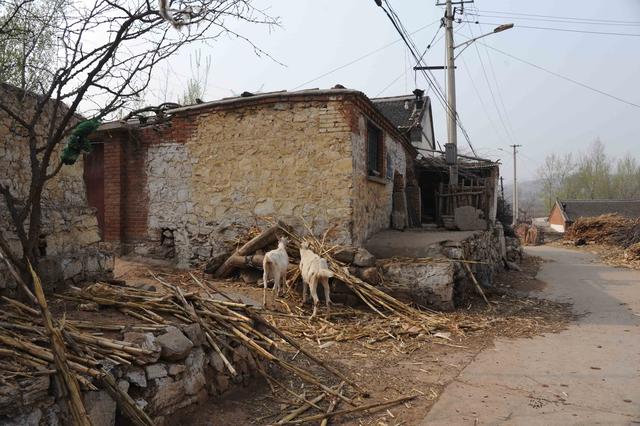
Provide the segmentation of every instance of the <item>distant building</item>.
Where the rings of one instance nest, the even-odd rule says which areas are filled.
[[[432,112],[430,98],[425,96],[423,90],[415,89],[412,95],[378,98],[371,99],[378,109],[404,134],[408,137],[413,145],[425,156],[430,150],[435,150],[435,141]]]
[[[552,229],[559,232],[565,232],[567,228],[579,218],[584,217],[595,217],[606,214],[617,214],[631,218],[636,218],[640,217],[640,200],[612,200],[606,199],[604,200],[557,200],[553,207],[549,216],[549,224]]]

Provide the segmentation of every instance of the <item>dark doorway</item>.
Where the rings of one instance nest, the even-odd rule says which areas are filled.
[[[92,145],[92,153],[84,155],[84,172],[83,174],[86,190],[87,199],[89,206],[95,208],[96,212],[100,235],[103,236],[104,228],[104,144],[100,143],[96,143]]]

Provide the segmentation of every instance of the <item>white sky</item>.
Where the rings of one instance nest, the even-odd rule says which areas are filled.
[[[280,65],[266,57],[257,57],[245,42],[226,37],[208,46],[196,46],[173,58],[157,75],[148,97],[149,102],[162,101],[160,93],[167,71],[169,76],[169,91],[175,99],[183,92],[190,74],[189,55],[200,48],[203,56],[211,55],[212,63],[204,100],[211,100],[248,91],[292,90],[296,88],[328,88],[338,83],[364,92],[371,97],[409,94],[415,87],[428,88],[421,75],[415,81],[407,51],[402,41],[308,84],[304,83],[399,39],[391,23],[372,0],[259,0],[256,4],[268,9],[268,14],[281,17],[282,27],[270,31],[264,27],[236,24],[232,26],[286,66]],[[506,180],[513,178],[511,157],[498,149],[513,143],[522,144],[519,166],[519,179],[534,178],[539,164],[549,152],[584,151],[595,138],[601,138],[611,155],[620,156],[628,152],[639,157],[640,109],[593,92],[478,45],[466,49],[457,62],[457,86],[459,114],[479,155],[503,159],[502,173]],[[514,14],[503,18],[479,17],[484,32],[491,30],[495,23],[516,22],[516,29],[486,37],[484,42],[520,58],[636,104],[640,104],[640,38],[517,28],[521,25],[593,31],[640,34],[640,25],[585,24],[514,19]],[[476,0],[475,7],[487,16],[492,11],[609,20],[640,22],[640,0],[542,0],[525,2],[521,0]],[[405,26],[410,32],[440,19],[444,11],[431,0],[390,0]],[[443,107],[434,99],[434,123],[437,140],[446,142],[446,125]],[[412,36],[421,51],[431,41],[438,27],[437,23]],[[424,58],[431,65],[443,65],[443,40],[439,40]],[[457,24],[456,44],[463,41],[465,35],[482,33],[478,24]],[[495,104],[490,93],[479,54],[496,99]],[[467,148],[461,133],[458,138],[461,150]],[[435,71],[443,86],[443,71]]]

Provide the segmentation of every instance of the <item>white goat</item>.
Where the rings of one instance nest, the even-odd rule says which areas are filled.
[[[285,285],[289,259],[286,248],[288,241],[287,237],[281,237],[279,240],[277,249],[269,251],[264,255],[263,264],[263,280],[264,284],[263,299],[263,306],[266,306],[266,299],[267,283],[270,277],[274,279],[274,289],[276,296],[279,296],[281,282]]]
[[[302,303],[304,304],[307,299],[307,288],[309,288],[314,304],[313,312],[310,318],[314,318],[317,312],[317,306],[319,301],[317,293],[317,288],[318,282],[323,283],[327,312],[329,314],[331,302],[330,295],[329,278],[333,277],[333,273],[329,268],[326,260],[322,258],[309,249],[309,244],[305,242],[300,245],[300,262],[299,266],[303,283],[303,298]]]

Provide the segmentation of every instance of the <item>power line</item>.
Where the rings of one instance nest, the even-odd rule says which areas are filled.
[[[421,70],[428,83],[433,89],[436,97],[443,106],[445,110],[456,115],[457,119],[456,121],[468,144],[475,156],[475,150],[470,140],[469,136],[460,119],[457,111],[453,111],[446,98],[443,93],[441,86],[439,85],[432,72],[428,69],[428,75],[425,70]],[[418,50],[403,25],[398,16],[393,9],[388,0],[383,0],[390,11],[380,4],[380,8],[384,11],[388,18],[392,23],[404,42],[407,46],[416,60],[418,65],[423,64],[422,59],[418,55]]]
[[[515,28],[523,28],[528,29],[543,30],[565,32],[579,33],[599,35],[617,36],[636,37],[640,37],[640,34],[628,33],[607,32],[601,31],[593,31],[573,29],[563,28],[546,27],[542,27],[523,25],[518,24]],[[459,21],[464,22],[476,24],[496,25],[502,25],[498,23],[472,21]]]
[[[406,74],[409,69],[413,68],[413,64],[404,70],[401,74],[396,77],[387,85],[383,89],[377,93],[374,97],[378,97],[379,96]],[[439,42],[444,36],[444,34],[440,36],[440,37],[437,41],[435,40],[440,30],[443,26],[439,26],[432,39],[423,52],[420,57],[422,59],[427,52],[433,46],[434,42]]]
[[[491,57],[491,56],[485,47],[485,53],[487,57],[489,65],[489,69],[493,78],[495,84],[496,90],[500,104],[504,113],[505,120],[509,131],[511,135],[511,140],[516,139],[515,134],[510,116],[509,111],[506,107],[504,101],[495,71]],[[470,25],[469,28],[473,38],[473,31]],[[481,31],[485,31],[484,30],[480,24]],[[476,51],[480,51],[479,50],[476,44]]]
[[[526,60],[515,56],[511,54],[487,44],[483,42],[476,41],[476,43],[486,46],[486,47],[513,59],[560,78],[587,89],[628,105],[640,108],[640,104],[628,101],[624,99],[578,81],[550,70]]]
[[[476,85],[470,72],[464,57],[461,57],[464,67],[466,71],[476,94],[486,116],[489,122],[493,129],[496,133],[496,135],[500,135],[498,129],[490,115],[487,107]]]
[[[497,11],[485,10],[479,11],[477,12],[484,13],[491,13],[507,15],[513,15],[534,17],[562,19],[578,21],[585,21],[607,23],[625,24],[634,25],[640,25],[640,21],[633,21],[611,20],[573,17],[561,16],[547,15],[533,14],[514,12]]]
[[[293,88],[292,90],[297,90],[305,86],[322,78],[332,74],[349,66],[360,61],[369,57],[391,46],[396,44],[403,40],[400,38],[365,54],[338,67],[324,73]],[[411,33],[409,33],[413,35],[418,33],[431,26],[432,26],[440,21],[440,18],[424,26],[419,28]]]
[[[473,44],[475,49],[485,78],[492,100],[500,121],[507,137],[513,141],[513,137],[509,131],[505,123],[503,116],[496,100],[496,98],[485,67],[484,62],[480,54],[477,44]],[[471,37],[474,38],[473,33],[471,33]]]

